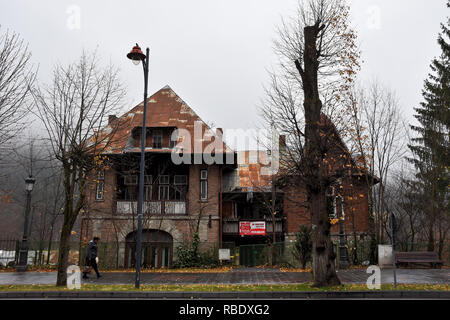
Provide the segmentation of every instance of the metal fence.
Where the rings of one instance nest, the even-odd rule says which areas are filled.
[[[301,263],[294,257],[295,242],[282,242],[270,246],[266,244],[243,245],[237,246],[233,243],[223,243],[222,248],[230,249],[231,260],[223,263],[230,265],[251,267],[273,265],[299,268]],[[130,243],[122,242],[99,242],[98,247],[99,268],[104,269],[121,269],[126,267],[131,268],[130,262],[134,253],[131,249]],[[57,265],[59,242],[50,243],[46,242],[29,241],[28,264],[32,266],[53,266]],[[361,240],[355,244],[351,241],[346,241],[347,254],[351,265],[360,265],[369,260],[370,246],[369,241]],[[16,264],[18,256],[19,240],[15,239],[0,239],[0,267],[12,266]],[[86,245],[79,242],[72,242],[70,245],[69,264],[83,265],[86,251]],[[220,264],[218,258],[218,243],[201,242],[199,246],[199,252],[207,252],[212,262],[216,265]],[[177,258],[178,248],[187,244],[174,242],[167,253],[170,257],[171,265],[149,263],[144,267],[170,267]],[[427,243],[421,242],[415,243],[399,244],[397,251],[407,251],[427,251]],[[450,242],[446,242],[443,247],[442,256],[445,265],[450,265]],[[334,249],[337,256],[335,260],[339,261],[339,241],[333,241]],[[145,254],[155,255],[155,251],[147,250]],[[159,262],[165,259],[159,257]],[[144,250],[149,247],[144,245]]]
[[[16,264],[16,257],[18,257],[19,242],[17,239],[13,238],[3,238],[5,239],[0,239],[0,267],[4,267],[14,265]]]

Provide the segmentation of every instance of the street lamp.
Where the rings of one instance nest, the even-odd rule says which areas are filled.
[[[135,287],[139,289],[140,283],[140,272],[142,256],[142,220],[144,185],[145,156],[146,128],[146,113],[147,101],[148,79],[148,73],[149,69],[148,66],[149,48],[146,49],[146,54],[144,54],[137,43],[127,55],[130,60],[132,60],[133,64],[138,65],[142,62],[144,74],[144,94],[143,119],[141,137],[141,148],[140,171],[139,186],[138,209],[138,226],[136,250],[136,270]]]
[[[26,188],[27,194],[27,200],[26,204],[25,213],[24,229],[22,241],[20,245],[18,263],[16,267],[16,271],[22,272],[26,271],[27,266],[28,254],[28,242],[27,244],[28,236],[28,224],[31,202],[31,193],[34,186],[35,180],[31,175],[25,179]]]

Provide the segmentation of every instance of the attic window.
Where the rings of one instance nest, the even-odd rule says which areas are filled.
[[[153,142],[152,147],[155,148],[159,149],[162,148],[162,131],[160,130],[155,130],[153,131],[152,140]]]
[[[178,132],[176,128],[172,133],[171,135],[170,144],[170,148],[174,148],[178,142]]]

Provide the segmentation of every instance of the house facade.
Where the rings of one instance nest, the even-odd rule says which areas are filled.
[[[235,245],[265,243],[270,239],[280,242],[294,238],[300,224],[309,224],[308,212],[291,201],[291,197],[297,199],[302,196],[298,189],[271,188],[272,176],[264,173],[263,168],[271,165],[271,152],[251,151],[236,152],[229,148],[223,140],[222,129],[213,130],[167,85],[147,99],[143,220],[143,267],[170,267],[176,257],[175,248],[180,244],[190,242],[196,232],[205,248],[220,247],[230,242]],[[132,268],[135,264],[140,151],[142,127],[143,107],[143,102],[120,117],[110,116],[108,124],[103,131],[104,141],[98,156],[105,164],[102,170],[90,173],[87,200],[81,219],[80,241],[85,241],[96,235],[104,242],[122,244],[117,246],[116,258],[119,266]],[[366,196],[359,199],[354,221],[345,221],[347,230],[357,227],[358,233],[366,232],[368,215],[367,190],[358,189],[356,193]],[[274,194],[276,199],[274,207],[270,201]]]

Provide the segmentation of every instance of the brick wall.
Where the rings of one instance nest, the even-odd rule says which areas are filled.
[[[143,229],[160,229],[171,234],[175,242],[189,241],[197,225],[198,218],[200,213],[199,234],[200,240],[215,243],[219,241],[219,215],[220,167],[215,165],[210,166],[204,165],[191,165],[189,172],[189,187],[187,197],[187,215],[167,216],[144,216],[143,223]],[[118,236],[119,241],[125,241],[126,236],[131,232],[137,229],[137,220],[130,215],[116,215],[116,172],[111,168],[105,172],[104,200],[96,200],[96,175],[92,174],[89,178],[86,210],[82,216],[82,230],[81,239],[86,241],[96,235],[101,237],[102,241],[116,241]],[[200,172],[203,168],[208,170],[208,201],[200,201]]]
[[[354,231],[359,234],[368,232],[369,217],[368,194],[368,187],[362,183],[355,181],[351,183],[344,181],[344,195],[345,199],[344,210],[345,215],[344,230],[345,233],[351,233]],[[285,189],[284,202],[284,213],[286,217],[286,230],[289,235],[298,231],[300,225],[310,225],[311,221],[309,209],[307,207],[307,200],[305,188],[299,187],[295,188],[291,186]],[[337,224],[331,227],[331,233],[335,234],[339,233],[339,228]]]

